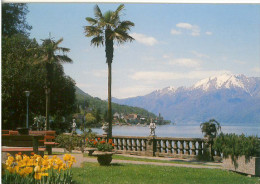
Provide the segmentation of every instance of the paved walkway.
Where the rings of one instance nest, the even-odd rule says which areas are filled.
[[[120,160],[113,159],[111,163],[114,164],[120,164],[125,163],[130,164],[149,165],[168,166],[181,167],[198,168],[217,169],[222,169],[222,165],[221,163],[203,162],[198,162],[185,159],[168,158],[154,157],[137,156],[131,155],[122,155],[124,156],[149,159],[155,160],[178,161],[188,162],[190,164],[180,163],[181,164],[173,163],[161,163],[157,162],[141,161]],[[93,158],[85,157],[84,158],[82,153],[78,151],[73,151],[75,158],[77,162],[74,165],[73,163],[73,167],[82,167],[82,163],[86,162],[97,163],[97,159],[95,157]],[[58,148],[54,148],[53,152],[64,152],[63,149],[61,150],[56,149]],[[61,158],[64,156],[62,155],[56,155]],[[199,165],[200,163],[205,165]]]

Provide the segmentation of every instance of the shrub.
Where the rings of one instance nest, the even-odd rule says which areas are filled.
[[[248,160],[250,156],[260,156],[260,141],[258,137],[254,136],[250,136],[246,137],[244,134],[240,135],[232,134],[226,134],[222,133],[214,140],[213,149],[218,152],[223,153],[223,157],[226,158],[231,155],[232,160],[234,160],[239,156],[245,155],[245,156]]]
[[[74,157],[66,153],[62,160],[56,156],[49,159],[48,156],[40,157],[42,156],[34,154],[31,156],[16,154],[15,157],[9,155],[8,158],[3,166],[2,179],[2,183],[6,184],[10,183],[29,184],[38,184],[43,183],[47,184],[58,183],[73,183],[72,178],[72,174],[70,169],[75,161],[76,163],[75,157]]]
[[[81,145],[82,138],[76,135],[61,134],[57,136],[55,140],[58,144],[59,142],[59,147],[65,148],[66,150],[70,152],[76,148],[76,147],[80,147]]]

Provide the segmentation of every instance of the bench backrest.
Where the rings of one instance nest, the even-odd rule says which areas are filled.
[[[9,135],[9,131],[11,130],[2,130],[2,135]]]
[[[44,135],[44,142],[53,142],[55,138],[56,132],[56,131],[49,130],[47,131],[29,131],[29,134],[32,135]]]
[[[14,136],[2,136],[2,146],[6,146],[19,147],[33,147],[33,137],[31,136],[21,135],[17,136],[13,135]],[[38,146],[44,146],[44,143],[39,141],[38,142]],[[44,139],[44,136],[40,136],[39,135],[38,140]]]

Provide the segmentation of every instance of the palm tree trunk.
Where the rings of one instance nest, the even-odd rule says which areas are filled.
[[[112,67],[112,62],[109,62],[108,60],[108,114],[109,126],[108,139],[111,139],[112,137],[112,111],[111,96],[111,92],[112,76],[112,71],[111,73]]]
[[[46,101],[46,114],[45,129],[46,131],[49,130],[49,114],[50,100],[50,88],[47,86],[45,86]]]

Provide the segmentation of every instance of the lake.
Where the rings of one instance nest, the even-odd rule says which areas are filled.
[[[156,136],[165,137],[186,137],[197,138],[201,138],[204,136],[201,132],[200,126],[192,126],[170,125],[163,125],[161,126],[157,126],[156,131]],[[130,136],[149,136],[150,130],[148,126],[144,127],[140,126],[113,126],[113,135]],[[247,136],[252,135],[256,135],[260,136],[260,127],[250,126],[222,126],[221,129],[223,133],[233,133],[240,134],[244,133]],[[103,130],[100,128],[92,128],[92,131],[97,133],[98,134],[103,134]],[[80,133],[79,129],[77,132]]]

